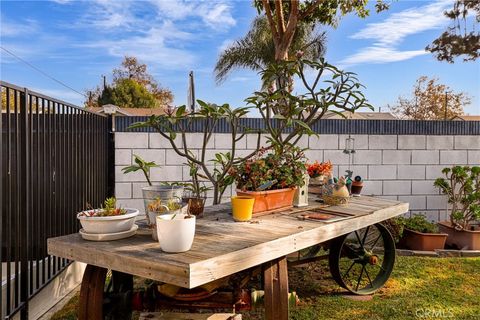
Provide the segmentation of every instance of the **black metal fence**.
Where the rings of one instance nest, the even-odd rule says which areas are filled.
[[[312,126],[313,131],[319,134],[363,134],[386,135],[480,135],[480,121],[441,121],[403,120],[362,120],[352,119],[348,120],[340,119],[321,119]],[[148,116],[140,116],[130,117],[120,116],[115,119],[116,132],[129,132],[128,127],[133,123],[147,120]],[[242,118],[241,124],[253,130],[264,130],[266,126],[262,118]],[[229,133],[231,129],[227,121],[220,121],[216,129],[216,133]],[[200,132],[203,128],[203,122],[200,120],[192,124],[189,132]],[[154,130],[150,128],[133,129],[132,132],[153,132]]]
[[[0,128],[1,134],[0,183],[1,218],[0,225],[2,290],[0,292],[0,315],[6,319],[20,313],[21,319],[28,319],[28,302],[36,293],[65,268],[69,265],[70,261],[47,255],[47,238],[78,232],[78,224],[75,216],[76,212],[86,208],[87,203],[95,206],[102,202],[105,197],[112,193],[109,183],[110,122],[108,118],[81,109],[64,102],[1,81],[1,111]]]

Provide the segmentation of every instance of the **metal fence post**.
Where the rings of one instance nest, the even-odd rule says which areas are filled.
[[[20,164],[21,166],[19,180],[21,195],[20,208],[19,212],[20,216],[20,224],[22,236],[20,239],[20,258],[21,262],[20,273],[20,303],[24,305],[21,308],[20,315],[22,320],[28,320],[28,299],[29,295],[28,288],[28,280],[29,276],[28,267],[28,250],[29,238],[30,236],[28,231],[29,221],[29,206],[30,172],[29,168],[30,158],[29,132],[30,128],[29,124],[28,107],[28,90],[26,87],[20,97],[20,132],[21,160]]]
[[[107,197],[111,197],[115,196],[115,140],[114,123],[115,119],[112,115],[108,115],[106,120],[107,122],[108,133],[107,150],[108,150],[107,157],[108,174],[107,179]]]

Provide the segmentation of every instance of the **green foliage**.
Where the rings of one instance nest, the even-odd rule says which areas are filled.
[[[290,146],[281,153],[274,152],[265,154],[266,150],[262,150],[255,156],[232,168],[229,173],[236,180],[238,189],[252,191],[267,190],[297,187],[301,187],[304,183],[304,174],[306,170],[306,160],[303,151],[296,147]]]
[[[189,166],[189,174],[191,178],[191,181],[185,182],[180,182],[175,184],[183,186],[186,190],[190,192],[192,197],[199,198],[206,198],[206,192],[212,189],[205,186],[205,183],[201,182],[201,179],[208,180],[208,178],[204,175],[199,172],[200,166],[196,164],[191,161],[186,161],[188,162],[183,164]]]
[[[102,95],[100,102],[102,105],[107,104],[112,104],[128,108],[152,108],[156,106],[156,100],[153,94],[148,91],[145,86],[132,79],[120,79],[114,87],[107,90],[108,93]]]
[[[168,109],[165,115],[152,115],[147,121],[132,124],[129,129],[151,127],[167,140],[177,154],[185,158],[191,170],[192,184],[187,184],[188,188],[199,194],[207,190],[199,182],[198,177],[208,180],[212,186],[214,197],[214,204],[220,203],[226,188],[233,183],[234,179],[228,175],[230,168],[235,165],[254,155],[255,151],[244,157],[236,157],[236,144],[251,130],[241,124],[239,120],[248,113],[249,107],[232,108],[227,104],[219,105],[207,103],[201,100],[197,100],[199,107],[197,111],[190,113],[184,105],[177,108]],[[227,152],[217,152],[212,159],[207,159],[207,146],[220,121],[226,121],[231,126],[231,150]],[[186,132],[192,132],[193,125],[198,122],[202,122],[202,147],[198,156],[190,152],[186,137]],[[258,134],[257,149],[260,142],[260,134]]]
[[[462,229],[468,229],[468,227],[473,221],[480,220],[480,166],[475,166],[471,167],[467,166],[455,166],[451,168],[445,168],[441,171],[447,178],[437,178],[433,184],[440,189],[444,195],[445,193],[448,198],[448,203],[452,205],[450,216],[451,223],[457,228]]]
[[[344,72],[322,59],[317,62],[303,59],[300,54],[297,60],[285,61],[271,65],[261,72],[262,80],[269,83],[276,83],[277,89],[273,90],[256,92],[250,97],[246,99],[247,103],[257,108],[265,122],[267,130],[270,135],[272,145],[277,145],[280,149],[289,144],[296,144],[303,135],[310,135],[315,134],[311,127],[328,111],[337,112],[341,110],[353,112],[362,107],[372,108],[361,91],[363,87],[359,82],[355,74],[350,72]],[[298,77],[302,84],[296,90],[305,90],[300,94],[293,94],[291,81],[294,77]],[[310,82],[305,73],[308,68],[317,75]],[[287,135],[283,135],[288,129],[290,130]]]
[[[452,25],[430,44],[426,49],[435,55],[438,60],[453,63],[455,58],[463,56],[465,61],[473,61],[480,57],[480,33],[477,28],[480,21],[480,2],[472,0],[456,0],[451,2],[453,3],[453,8],[444,12],[445,16],[452,20]],[[473,14],[471,31],[467,31],[470,27],[468,21],[469,14]]]
[[[253,21],[250,29],[244,37],[236,41],[222,52],[219,57],[215,69],[215,75],[217,83],[222,83],[235,68],[247,68],[256,71],[260,71],[264,69],[269,65],[275,62],[275,48],[271,31],[265,16],[261,15],[256,17]],[[326,42],[325,33],[315,32],[315,24],[311,23],[300,23],[296,31],[289,52],[290,57],[298,51],[303,51],[305,58],[312,60],[317,60],[324,55]],[[272,84],[268,83],[263,83],[263,88],[267,88]]]
[[[409,218],[401,217],[396,219],[398,224],[404,227],[403,228],[423,233],[438,233],[438,227],[435,223],[428,221],[424,215],[416,214]]]
[[[340,17],[349,13],[354,13],[359,17],[364,18],[370,14],[370,10],[366,7],[368,2],[367,0],[354,1],[348,0],[325,0],[321,1],[317,0],[308,0],[300,2],[299,15],[301,17],[301,21],[311,23],[317,23],[334,26],[338,26],[338,21]],[[375,6],[376,13],[387,9],[390,7],[384,0],[377,0]],[[259,14],[264,11],[262,0],[254,0],[253,3]],[[282,1],[282,4],[284,15],[288,16],[290,12],[290,1]],[[274,10],[275,6],[271,6]]]
[[[152,184],[150,178],[150,169],[154,167],[160,167],[154,162],[148,162],[143,159],[139,156],[134,154],[134,160],[135,164],[122,168],[123,173],[126,174],[140,170],[142,171],[146,179],[150,186],[152,186]]]
[[[122,62],[120,68],[115,68],[112,73],[113,81],[111,85],[104,83],[103,90],[98,86],[92,90],[88,90],[86,93],[88,97],[85,103],[85,107],[96,107],[108,104],[114,104],[120,107],[142,108],[165,107],[173,101],[173,95],[169,89],[162,88],[156,81],[147,71],[147,66],[141,63],[134,57],[126,56]]]

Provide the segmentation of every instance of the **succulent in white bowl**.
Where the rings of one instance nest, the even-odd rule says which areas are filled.
[[[87,233],[96,234],[105,234],[122,232],[130,230],[134,226],[135,219],[139,212],[137,209],[129,208],[117,208],[116,203],[116,199],[113,197],[105,200],[103,205],[101,208],[82,211],[77,214],[77,218],[80,222],[84,231]]]

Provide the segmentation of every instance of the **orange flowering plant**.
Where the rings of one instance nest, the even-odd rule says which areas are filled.
[[[330,161],[318,163],[320,162],[316,161],[315,162],[311,164],[307,164],[307,171],[309,175],[311,178],[315,178],[322,175],[329,175],[332,171],[333,166],[331,162]]]

